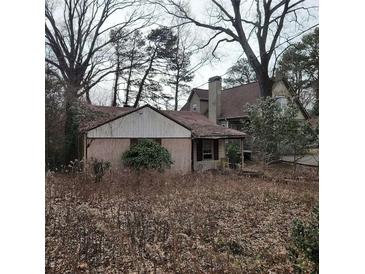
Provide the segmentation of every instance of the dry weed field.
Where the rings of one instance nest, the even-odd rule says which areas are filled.
[[[291,241],[290,232],[294,219],[307,220],[313,207],[318,201],[318,179],[317,170],[303,167],[295,171],[285,166],[277,166],[266,170],[263,176],[255,177],[247,177],[234,171],[225,173],[211,172],[181,176],[169,176],[151,172],[140,174],[108,172],[99,184],[86,174],[62,174],[52,173],[46,175],[46,273],[292,273],[293,269],[288,257],[288,247]]]

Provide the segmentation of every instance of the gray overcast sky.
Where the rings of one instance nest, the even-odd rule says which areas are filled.
[[[198,70],[195,74],[194,80],[189,84],[192,88],[196,87],[207,88],[207,84],[208,78],[217,75],[223,75],[227,70],[243,53],[242,49],[238,43],[234,42],[235,43],[222,43],[216,51],[219,60],[216,59]],[[292,23],[286,25],[282,32],[283,36],[289,37],[317,23],[318,23],[318,9],[313,9],[310,16],[305,12],[299,12],[298,14],[299,20],[303,22],[303,27]],[[212,12],[212,7],[214,6],[210,0],[190,1],[190,5],[193,16],[201,21],[206,22],[209,20],[209,13]],[[110,104],[112,77],[100,85],[96,91],[91,95],[95,100],[95,104]],[[214,32],[191,25],[191,35],[202,41],[206,41],[211,37]],[[305,6],[318,6],[318,0],[305,0]],[[231,9],[230,1],[226,0],[222,0],[221,3],[226,7],[228,11],[234,13]],[[253,0],[243,1],[245,6],[240,10],[250,10],[250,6]],[[241,14],[247,18],[255,16],[253,13],[244,12]],[[171,19],[165,15],[161,21],[166,23]],[[179,105],[182,106],[186,100],[182,100]],[[206,50],[203,54],[212,54]],[[195,57],[192,57],[192,63],[196,61]],[[301,39],[299,37],[291,42]]]

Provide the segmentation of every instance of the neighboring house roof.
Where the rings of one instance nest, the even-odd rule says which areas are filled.
[[[242,85],[222,90],[221,97],[221,115],[217,119],[227,119],[234,118],[247,117],[248,115],[246,108],[242,103],[247,104],[255,104],[260,97],[260,87],[258,82],[251,83],[245,84]],[[204,89],[193,89],[188,99],[186,104],[180,109],[183,111],[189,111],[189,103],[191,98],[194,93],[202,100],[204,101],[208,100],[208,90]],[[303,106],[298,100],[294,91],[290,85],[286,80],[282,79],[282,80],[297,104],[306,119],[310,118],[309,117],[308,113]]]
[[[187,111],[169,111],[159,110],[149,105],[145,105],[139,108],[126,108],[114,107],[88,106],[94,111],[94,115],[100,113],[96,119],[94,116],[94,122],[89,121],[84,124],[82,124],[80,128],[82,132],[85,132],[105,124],[143,108],[148,107],[156,111],[191,131],[193,137],[198,138],[208,137],[211,138],[221,138],[225,137],[232,138],[240,138],[245,136],[246,134],[239,131],[223,127],[212,122],[205,116],[199,113]]]

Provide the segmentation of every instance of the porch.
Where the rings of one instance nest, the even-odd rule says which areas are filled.
[[[227,156],[227,146],[229,141],[233,141],[240,143],[239,150],[241,161],[239,164],[240,168],[243,168],[244,164],[244,138],[220,137],[216,136],[212,137],[206,136],[208,137],[204,137],[192,139],[192,171],[204,171],[212,169],[221,169],[229,167],[229,160]]]

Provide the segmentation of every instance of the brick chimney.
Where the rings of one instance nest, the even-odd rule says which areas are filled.
[[[209,78],[209,89],[208,93],[209,97],[209,102],[208,100],[209,105],[208,112],[209,110],[208,118],[215,123],[217,123],[217,118],[220,117],[221,113],[221,98],[222,82],[222,78],[219,76],[216,76]]]

